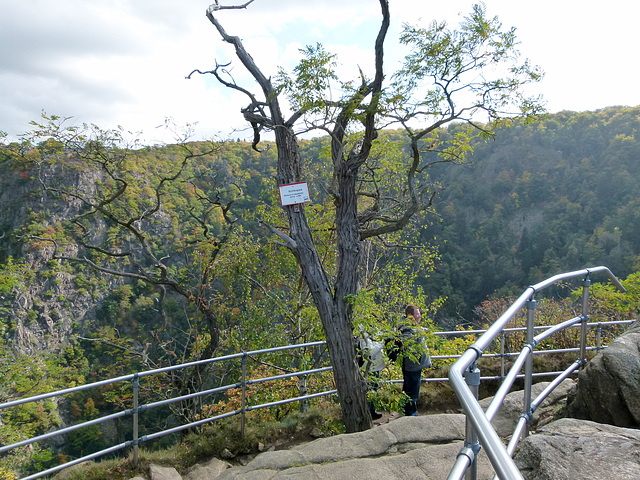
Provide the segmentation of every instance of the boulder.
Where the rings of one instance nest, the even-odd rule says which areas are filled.
[[[526,480],[588,480],[609,478],[619,480],[640,479],[640,431],[631,429],[595,423],[590,421],[566,418],[558,420],[543,427],[534,435],[528,437],[520,444],[520,448],[515,458],[515,462]]]
[[[623,334],[614,340],[608,347],[593,358],[579,374],[577,389],[568,401],[567,410],[567,416],[624,427],[640,428],[640,325],[636,322]]]
[[[231,467],[230,463],[214,458],[205,463],[197,465],[191,468],[188,473],[184,476],[184,480],[212,480],[217,478],[226,470]]]
[[[151,480],[182,480],[182,478],[175,468],[171,467],[165,467],[152,464],[150,467],[150,476]]]

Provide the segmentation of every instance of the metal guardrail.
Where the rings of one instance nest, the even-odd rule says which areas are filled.
[[[291,345],[235,354],[141,372],[30,397],[0,404],[0,412],[5,409],[28,403],[65,395],[121,382],[131,382],[133,393],[133,408],[57,430],[49,433],[0,447],[0,454],[25,446],[61,435],[89,426],[125,417],[132,417],[133,427],[133,439],[105,449],[25,477],[19,480],[34,480],[60,471],[71,466],[131,447],[133,451],[133,462],[135,466],[138,461],[138,447],[140,443],[236,415],[242,415],[241,426],[244,433],[245,415],[248,411],[335,394],[336,389],[253,406],[246,406],[245,390],[248,385],[298,376],[304,376],[331,370],[333,367],[324,367],[258,379],[246,379],[246,363],[248,357],[298,348],[324,346],[326,342],[318,341],[303,344]],[[139,380],[144,377],[201,365],[240,359],[242,368],[242,377],[239,382],[221,387],[198,392],[143,405],[138,405]],[[223,392],[235,388],[242,388],[242,403],[240,409],[139,437],[138,429],[139,414],[150,409],[190,399]]]
[[[465,445],[459,454],[449,476],[449,480],[459,480],[466,475],[467,480],[475,479],[477,470],[477,455],[480,450],[480,444],[484,448],[497,476],[503,480],[518,480],[524,478],[513,461],[512,456],[521,437],[529,435],[528,428],[533,412],[558,384],[586,362],[589,289],[591,282],[590,275],[601,272],[606,274],[614,285],[624,292],[624,287],[607,267],[601,266],[557,275],[535,285],[528,287],[522,294],[493,324],[476,342],[469,347],[450,369],[449,379],[467,417],[466,438]],[[480,374],[476,362],[487,348],[505,328],[508,323],[526,304],[527,310],[526,342],[487,410],[483,411],[478,402],[478,389],[480,382]],[[540,395],[532,401],[531,396],[533,361],[533,351],[540,342],[558,331],[575,325],[580,324],[581,332],[579,359],[558,375]],[[534,336],[535,301],[534,294],[553,284],[578,277],[583,277],[582,308],[582,315],[560,323]],[[525,371],[523,412],[507,448],[502,442],[491,423],[524,365]]]
[[[139,444],[191,428],[197,427],[232,416],[241,415],[241,428],[244,433],[245,413],[254,410],[336,394],[336,389],[252,406],[246,404],[245,388],[250,385],[333,370],[331,366],[257,379],[246,379],[246,363],[248,358],[264,354],[299,348],[324,346],[326,342],[318,341],[302,344],[286,346],[240,353],[136,373],[0,404],[0,411],[20,405],[121,382],[131,382],[133,393],[132,408],[8,445],[0,446],[0,454],[85,427],[125,417],[131,417],[133,425],[132,439],[41,472],[23,478],[20,480],[34,480],[54,473],[77,464],[94,459],[128,448],[132,448],[133,462],[137,462]],[[242,376],[240,381],[229,385],[142,405],[138,405],[139,380],[145,377],[211,363],[237,360],[241,360]],[[190,399],[223,392],[234,388],[242,388],[242,401],[240,409],[157,432],[139,437],[138,426],[139,414],[150,409]],[[477,380],[503,380],[503,387],[508,384],[509,388],[516,378],[526,378],[526,375],[518,375],[521,365],[516,372],[505,376],[504,367],[505,359],[516,356],[522,356],[522,353],[504,353],[504,335],[513,332],[526,331],[528,328],[504,328],[508,321],[501,322],[506,313],[488,330],[462,330],[433,332],[439,336],[474,335],[484,334],[481,338],[496,331],[501,335],[500,353],[485,354],[484,358],[501,357],[501,376],[477,377]],[[584,351],[603,349],[599,333],[602,326],[629,323],[628,321],[585,323],[581,317],[576,318],[581,324],[598,329],[595,347],[586,347]],[[579,367],[578,361],[563,372],[547,372],[531,373],[531,377],[560,375],[564,379]],[[531,330],[542,330],[535,343],[558,330],[558,326],[536,326]],[[431,356],[433,360],[455,359],[466,361],[470,355],[468,350],[463,355],[455,355]],[[583,351],[580,347],[568,349],[534,351],[535,354]],[[543,392],[544,396],[531,402],[532,408],[536,408],[551,390]],[[463,476],[466,469],[465,462],[459,461],[453,469],[457,472],[460,468]],[[423,382],[449,381],[451,378],[422,378]],[[517,309],[513,307],[507,311],[510,319],[517,313]],[[539,284],[531,288],[534,292],[540,290]],[[504,325],[499,331],[495,325],[499,322]],[[512,454],[516,444],[507,447]],[[484,348],[492,342],[483,340]],[[528,288],[524,295],[533,296]],[[517,359],[514,368],[523,360]],[[403,380],[392,380],[391,383],[399,383]],[[456,473],[452,478],[462,478]],[[474,352],[477,351],[473,345],[470,349]],[[591,273],[601,270],[589,269]],[[489,409],[498,409],[492,404]],[[474,345],[478,345],[479,339]]]

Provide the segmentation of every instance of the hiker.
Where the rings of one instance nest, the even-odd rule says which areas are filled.
[[[407,305],[405,309],[405,317],[400,323],[399,327],[402,356],[403,391],[409,398],[404,408],[404,414],[407,416],[417,416],[417,403],[420,391],[422,369],[431,367],[432,363],[428,354],[428,350],[425,344],[420,325],[421,321],[421,314],[419,308],[414,305]]]
[[[358,360],[360,367],[365,366],[365,376],[371,390],[376,391],[379,385],[378,381],[380,377],[380,373],[385,366],[385,360],[383,354],[383,344],[374,340],[366,332],[362,332],[361,336],[357,337],[357,344]],[[372,419],[375,420],[382,418],[382,414],[376,411],[374,403],[369,401],[369,408]]]

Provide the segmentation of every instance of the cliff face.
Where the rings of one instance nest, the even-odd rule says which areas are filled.
[[[107,281],[89,280],[71,265],[63,265],[52,259],[55,247],[53,242],[62,222],[78,213],[82,207],[79,201],[71,198],[54,198],[40,187],[37,169],[24,170],[13,168],[1,168],[0,164],[0,260],[5,261],[10,255],[16,263],[25,263],[21,284],[10,296],[3,297],[2,323],[8,334],[9,345],[18,352],[31,354],[40,351],[56,351],[67,342],[71,334],[81,332],[85,324],[93,319],[96,304],[104,295]],[[99,179],[93,171],[74,171],[50,164],[42,173],[45,177],[54,177],[60,184],[94,186]],[[58,252],[72,257],[79,252],[77,245],[61,242],[58,246]],[[95,236],[104,232],[94,232]]]

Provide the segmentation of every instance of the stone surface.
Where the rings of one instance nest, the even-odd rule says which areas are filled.
[[[541,428],[538,433],[527,438],[520,445],[520,449],[515,459],[516,463],[526,480],[573,480],[610,479],[623,480],[640,479],[640,431],[582,420],[566,418],[559,420]]]
[[[182,478],[175,468],[171,467],[166,467],[155,465],[150,465],[150,474],[151,480],[182,480]]]
[[[640,326],[636,323],[623,334],[617,338],[604,350],[594,357],[580,373],[575,394],[569,401],[568,410],[569,416],[624,427],[640,427]]]
[[[290,449],[260,454],[245,466],[231,467],[226,461],[214,459],[193,468],[181,478],[174,469],[153,466],[150,480],[283,480],[294,479],[298,480],[385,479],[442,479],[447,477],[463,444],[464,416],[455,414],[412,417],[403,417],[368,431],[319,439]],[[540,428],[540,432],[530,436],[521,443],[516,463],[527,480],[578,480],[604,477],[619,480],[640,479],[640,430],[628,429],[578,419],[561,419]],[[479,456],[478,479],[493,479],[494,472],[482,450]]]
[[[226,470],[232,467],[230,463],[214,458],[205,463],[197,465],[190,469],[188,473],[184,476],[184,480],[212,480],[216,479]]]
[[[259,455],[246,466],[230,468],[219,476],[218,480],[275,480],[295,478],[300,480],[363,479],[379,478],[398,479],[442,479],[448,475],[463,444],[464,432],[464,416],[456,414],[442,414],[416,417],[403,417],[368,431],[319,439],[286,451],[266,452]],[[493,478],[493,471],[486,457],[480,454],[478,479]]]
[[[512,434],[523,411],[524,399],[524,391],[515,391],[508,394],[505,399],[502,406],[494,418],[492,423],[499,436],[504,438],[508,437]],[[563,407],[568,392],[575,388],[575,381],[568,379],[563,382],[551,392],[533,414],[531,427],[534,428],[539,424],[544,424],[551,418],[556,410]],[[549,385],[549,382],[541,382],[532,385],[532,401]],[[491,397],[478,401],[485,412],[494,397]]]

